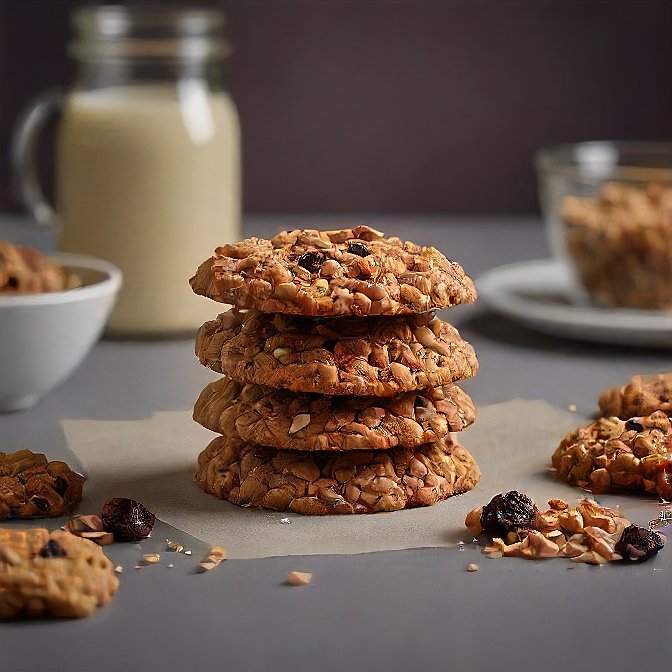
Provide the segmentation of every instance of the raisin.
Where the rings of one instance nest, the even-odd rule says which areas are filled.
[[[358,256],[363,257],[369,256],[371,253],[369,249],[362,243],[357,241],[349,241],[347,251]]]
[[[644,426],[638,422],[633,419],[629,419],[625,425],[626,430],[631,431],[641,432],[644,430]]]
[[[505,538],[508,533],[521,530],[534,529],[538,519],[539,512],[534,502],[524,494],[514,491],[504,494],[500,494],[494,497],[483,509],[481,516],[481,524],[485,532],[492,537]]]
[[[30,500],[35,506],[38,510],[44,513],[48,513],[50,508],[48,500],[40,497],[34,496]]]
[[[67,553],[55,540],[51,539],[39,550],[38,555],[44,558],[61,557],[65,557]]]
[[[68,488],[68,482],[61,477],[55,477],[55,483],[54,487],[57,493],[61,496],[65,494]]]
[[[643,562],[657,554],[663,547],[665,542],[664,537],[657,532],[632,524],[623,531],[620,539],[615,546],[615,552],[622,556],[624,561]]]
[[[312,273],[318,271],[325,260],[325,255],[320,252],[308,252],[301,255],[298,260],[298,265]]]
[[[101,515],[104,530],[112,533],[117,541],[138,541],[149,536],[153,528],[156,516],[140,503],[134,500],[125,498],[113,498],[104,504]]]

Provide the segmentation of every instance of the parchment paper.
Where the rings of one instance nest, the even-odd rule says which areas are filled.
[[[426,547],[449,547],[461,540],[472,541],[463,525],[466,513],[501,492],[516,489],[528,494],[543,508],[549,498],[561,498],[572,503],[586,494],[558,480],[548,469],[552,452],[566,431],[588,421],[576,414],[551,407],[547,402],[514,400],[481,408],[477,423],[457,437],[475,457],[483,474],[477,489],[430,507],[378,514],[311,517],[237,507],[203,493],[192,480],[197,456],[214,435],[193,422],[190,412],[157,413],[148,420],[116,421],[67,420],[61,421],[69,444],[89,475],[80,511],[97,512],[105,499],[114,496],[125,496],[140,500],[160,519],[212,545],[224,545],[230,558],[254,558],[285,555],[344,554]],[[657,516],[659,509],[654,498],[622,495],[598,498],[609,507],[620,503],[626,516],[641,524]],[[290,524],[279,522],[289,517]]]

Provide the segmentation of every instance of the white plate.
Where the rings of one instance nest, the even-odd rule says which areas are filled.
[[[665,312],[619,308],[609,309],[570,303],[566,297],[570,295],[572,281],[569,270],[563,265],[552,260],[538,260],[507,265],[491,270],[480,277],[476,283],[480,298],[494,311],[542,332],[586,341],[654,347],[672,347],[672,312]]]

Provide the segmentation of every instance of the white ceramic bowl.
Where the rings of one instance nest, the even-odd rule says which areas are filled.
[[[0,295],[0,411],[12,411],[32,406],[45,394],[66,380],[76,369],[99,338],[115,302],[122,280],[121,271],[111,263],[88,256],[61,253],[50,255],[50,259],[66,267],[81,279],[82,286],[68,291],[12,296]]]

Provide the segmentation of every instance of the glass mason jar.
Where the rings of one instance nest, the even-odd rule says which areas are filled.
[[[24,200],[40,223],[58,228],[60,250],[97,256],[117,264],[124,273],[124,287],[107,328],[111,335],[157,337],[188,333],[213,316],[212,303],[191,293],[188,280],[202,260],[208,257],[216,246],[240,239],[240,129],[236,109],[222,82],[223,61],[228,49],[223,37],[224,17],[219,11],[110,6],[77,9],[71,19],[76,35],[69,52],[80,64],[75,85],[67,92],[48,92],[37,100],[17,128],[15,159]],[[61,110],[56,149],[56,210],[45,201],[34,173],[32,153],[37,133],[51,111]]]
[[[536,158],[542,214],[546,222],[549,240],[554,255],[569,271],[573,284],[570,299],[577,303],[590,302],[599,307],[621,307],[648,310],[672,310],[672,142],[621,142],[599,141],[556,146],[540,150]]]

